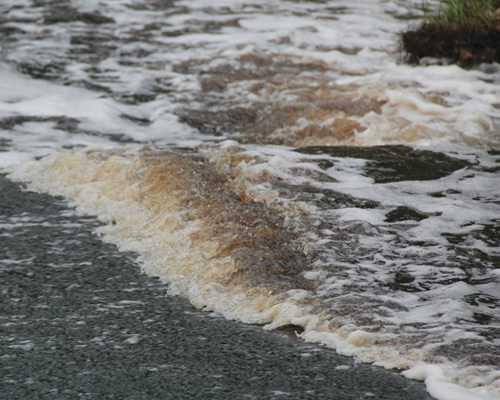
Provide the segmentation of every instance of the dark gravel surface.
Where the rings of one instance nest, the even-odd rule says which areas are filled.
[[[182,298],[165,298],[165,285],[142,274],[132,255],[118,252],[114,246],[103,243],[91,232],[99,225],[93,218],[77,216],[60,199],[25,191],[0,174],[0,399],[7,399],[269,399],[394,399],[417,400],[430,399],[422,383],[405,379],[397,373],[368,365],[355,363],[352,359],[336,355],[333,351],[305,343],[286,332],[265,332],[261,327],[244,325],[193,308]]]

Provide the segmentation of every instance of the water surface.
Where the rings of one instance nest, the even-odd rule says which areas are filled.
[[[0,160],[10,180],[27,183],[29,189],[65,198],[81,214],[101,222],[93,228],[104,244],[117,245],[116,258],[128,254],[149,277],[158,277],[170,294],[186,298],[197,308],[225,317],[212,320],[224,327],[231,320],[294,331],[307,343],[317,343],[358,360],[401,371],[409,378],[425,379],[429,394],[439,399],[495,398],[499,396],[499,350],[500,182],[500,71],[496,64],[465,71],[442,60],[426,60],[420,65],[406,65],[399,46],[399,33],[418,22],[418,2],[386,1],[269,2],[135,1],[30,1],[2,2],[0,22]],[[94,243],[88,257],[89,272],[97,263]],[[65,222],[54,223],[63,232]]]

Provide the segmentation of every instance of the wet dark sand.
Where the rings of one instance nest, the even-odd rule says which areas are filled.
[[[0,392],[0,399],[237,399],[244,398],[267,399],[430,399],[422,383],[405,379],[397,373],[368,365],[355,363],[351,358],[338,356],[332,351],[309,344],[282,332],[265,332],[261,327],[244,325],[196,310],[183,299],[165,297],[165,285],[142,274],[130,254],[117,253],[115,246],[102,243],[91,231],[98,225],[93,218],[75,216],[62,201],[49,196],[26,192],[0,175],[0,195],[1,225],[11,218],[22,218],[24,226],[0,226]]]

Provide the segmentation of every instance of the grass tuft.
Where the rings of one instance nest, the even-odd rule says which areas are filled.
[[[469,29],[486,29],[500,25],[500,0],[445,0],[441,2],[436,15],[431,16],[427,16],[429,22],[448,26]],[[429,9],[427,6],[425,9]]]
[[[500,0],[422,0],[422,9],[424,13],[424,22],[419,28],[402,33],[402,44],[410,62],[417,62],[426,57],[453,61],[462,66],[469,67],[483,63],[500,63]]]

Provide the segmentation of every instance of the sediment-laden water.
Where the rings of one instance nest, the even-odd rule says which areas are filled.
[[[9,178],[34,190],[64,197],[77,210],[104,223],[95,233],[124,252],[133,252],[143,272],[168,284],[168,293],[186,298],[195,306],[244,323],[263,324],[266,330],[289,326],[305,341],[321,344],[359,360],[401,370],[408,378],[425,379],[429,394],[439,399],[497,398],[500,394],[500,228],[500,70],[496,64],[465,71],[442,60],[426,60],[421,66],[406,65],[399,47],[399,33],[418,22],[418,2],[355,1],[312,2],[166,1],[144,2],[45,1],[5,2],[0,6],[0,128],[1,164]]]

